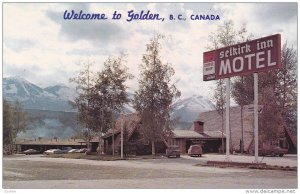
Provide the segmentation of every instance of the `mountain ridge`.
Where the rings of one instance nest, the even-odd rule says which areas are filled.
[[[49,118],[53,117],[51,111],[70,112],[76,113],[76,110],[70,105],[70,101],[74,100],[76,93],[75,89],[73,89],[63,84],[58,84],[42,88],[22,78],[16,77],[10,77],[8,78],[3,78],[3,95],[7,100],[12,101],[18,100],[23,103],[25,110],[30,109],[31,114],[34,114],[36,118],[38,114],[35,115],[34,110],[38,111],[40,110],[49,111],[51,112],[43,114],[42,122],[36,123],[31,123],[31,126],[38,130],[54,130],[53,128],[54,124],[49,125],[50,121]],[[200,95],[193,95],[190,97],[176,100],[176,102],[171,105],[172,109],[171,116],[172,119],[179,118],[179,121],[176,127],[178,129],[189,129],[200,113],[208,111],[215,110],[215,107],[209,99]],[[59,123],[60,129],[67,129],[71,134],[70,126],[77,126],[72,124],[65,125],[63,121],[68,118],[65,117],[62,122],[57,117],[56,120],[51,120],[51,123]],[[130,113],[135,112],[135,111],[130,102],[124,106],[124,113]],[[70,122],[77,122],[72,115]],[[51,134],[53,133],[43,131],[41,134]],[[129,93],[130,100],[133,98],[133,94]],[[46,115],[50,115],[48,119]],[[40,131],[35,133],[40,134]],[[67,136],[64,132],[64,137]]]

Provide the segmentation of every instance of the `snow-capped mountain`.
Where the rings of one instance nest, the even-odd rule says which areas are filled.
[[[10,101],[15,101],[17,99],[23,103],[25,109],[37,109],[41,110],[64,111],[75,111],[72,107],[69,102],[74,100],[76,93],[74,89],[69,87],[65,85],[56,85],[42,88],[22,78],[18,77],[3,78],[3,93],[5,98]],[[211,101],[204,97],[199,95],[190,96],[192,97],[177,100],[172,106],[173,110],[171,114],[172,118],[180,117],[180,122],[187,123],[192,123],[198,116],[202,112],[214,110],[215,108]],[[134,108],[133,108],[131,103],[124,106],[124,113],[130,113],[135,112]],[[133,94],[129,92],[129,99],[133,100]]]
[[[191,123],[195,121],[200,113],[208,111],[215,110],[215,107],[212,102],[208,99],[200,95],[194,95],[188,98],[180,99],[172,105],[173,110],[171,114],[172,118],[174,118],[179,117],[181,122],[186,122]]]
[[[23,104],[25,109],[37,109],[41,110],[64,111],[75,111],[70,104],[67,95],[64,94],[70,94],[70,89],[65,86],[59,86],[49,87],[44,89],[22,78],[18,77],[11,77],[7,78],[3,78],[3,92],[4,98],[10,101],[20,100]]]
[[[73,101],[76,96],[76,93],[74,89],[70,88],[67,86],[62,84],[62,85],[49,86],[49,87],[44,88],[44,90],[62,99]]]

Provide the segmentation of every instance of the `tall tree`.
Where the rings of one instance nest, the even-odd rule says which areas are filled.
[[[4,98],[3,103],[3,149],[8,152],[11,153],[10,150],[11,138],[11,132],[13,129],[13,116],[11,104],[6,100]]]
[[[94,74],[91,70],[92,63],[88,62],[83,64],[79,64],[79,65],[83,65],[83,69],[79,72],[77,76],[69,79],[69,81],[74,83],[76,84],[76,88],[77,96],[72,104],[74,108],[77,108],[78,112],[77,116],[78,122],[84,125],[85,125],[87,132],[89,135],[87,136],[91,136],[91,130],[94,124],[94,119],[92,115],[91,116],[92,109],[90,105],[91,101],[91,89],[95,82]],[[90,138],[88,138],[88,148],[90,148]]]
[[[276,79],[275,92],[277,99],[279,105],[281,110],[282,116],[287,126],[295,132],[297,132],[297,54],[296,50],[292,47],[288,47],[287,43],[284,43],[282,50],[282,62],[283,68],[278,70],[276,73]]]
[[[126,91],[127,87],[125,84],[126,80],[131,77],[126,66],[124,64],[124,56],[119,57],[111,57],[106,60],[104,64],[104,68],[101,72],[93,73],[91,71],[91,65],[89,62],[85,64],[84,69],[80,71],[78,76],[70,79],[70,81],[77,84],[76,89],[79,95],[75,99],[74,105],[78,110],[78,121],[86,125],[87,131],[90,135],[91,132],[98,132],[99,142],[99,153],[101,153],[101,137],[110,127],[111,129],[115,114],[120,112],[124,105],[128,100]]]
[[[132,78],[132,75],[128,73],[128,68],[123,64],[125,63],[124,56],[118,57],[111,57],[106,60],[104,64],[104,69],[97,74],[95,85],[92,90],[92,103],[93,115],[98,118],[93,127],[93,130],[98,132],[99,136],[99,150],[101,143],[100,141],[102,134],[108,131],[108,129],[112,128],[115,121],[115,117],[120,114],[125,104],[129,102],[128,96],[126,91],[128,87],[127,87],[125,83],[127,80]]]
[[[218,26],[218,29],[216,33],[212,33],[209,37],[210,41],[210,46],[207,48],[211,50],[232,45],[247,40],[248,40],[252,37],[251,33],[250,36],[247,31],[246,27],[244,24],[240,29],[236,29],[234,25],[233,21],[229,20],[230,21],[225,21],[223,25]],[[225,101],[226,93],[224,80],[217,80],[216,83],[216,87],[214,91],[213,100],[216,104],[216,108],[219,114],[221,115],[222,119],[222,136],[223,138],[224,122],[224,117]],[[242,108],[241,111],[241,129],[243,128],[242,113]],[[224,141],[222,137],[222,152],[224,152]],[[230,141],[231,149],[232,151],[232,141]],[[230,131],[230,140],[231,138],[231,129]],[[241,140],[242,144],[243,140]]]
[[[16,101],[12,104],[7,101],[4,98],[3,107],[3,142],[6,147],[8,147],[8,151],[12,154],[14,149],[12,148],[15,144],[16,138],[19,133],[26,130],[27,128],[27,116],[24,110],[23,106],[18,100]]]
[[[275,134],[279,135],[282,131],[282,126],[285,125],[296,131],[297,121],[296,114],[297,110],[297,82],[296,67],[297,63],[296,52],[293,48],[289,48],[285,43],[282,48],[282,55],[281,62],[283,67],[282,69],[265,72],[259,74],[259,100],[261,105],[264,105],[263,112],[259,118],[259,125],[261,140],[264,141],[275,141]],[[249,104],[253,103],[254,96],[253,95],[253,75],[245,76],[243,80],[238,77],[233,84],[233,88],[232,95],[235,101],[239,104]],[[275,121],[280,121],[280,123],[274,122]]]
[[[173,99],[179,97],[180,93],[174,84],[171,83],[171,78],[175,73],[174,69],[172,68],[170,64],[162,62],[160,54],[161,48],[160,40],[164,39],[164,35],[156,34],[150,41],[146,46],[146,54],[144,54],[142,59],[143,63],[140,65],[141,71],[139,82],[139,89],[135,92],[133,104],[135,109],[138,111],[141,117],[141,129],[145,139],[151,141],[152,151],[152,155],[155,155],[155,143],[161,140],[164,133],[171,130],[170,121],[170,106],[172,103]]]

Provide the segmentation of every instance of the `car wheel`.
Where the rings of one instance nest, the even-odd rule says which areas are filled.
[[[283,157],[284,154],[279,154],[280,157]]]
[[[276,155],[273,151],[271,154],[272,157],[275,157]]]
[[[177,158],[180,158],[180,155],[177,155]]]

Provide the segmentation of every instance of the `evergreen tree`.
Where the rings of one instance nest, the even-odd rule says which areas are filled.
[[[170,105],[172,104],[172,100],[180,96],[180,93],[174,84],[171,83],[171,78],[175,72],[171,65],[167,63],[163,63],[161,59],[160,53],[161,47],[160,40],[164,38],[163,36],[158,34],[153,37],[147,45],[146,54],[144,54],[142,59],[143,63],[140,65],[141,71],[139,82],[139,89],[135,92],[133,104],[135,109],[138,111],[141,117],[141,130],[145,139],[151,141],[152,151],[152,155],[155,155],[155,142],[162,140],[162,137],[164,133],[171,130],[170,111]]]

